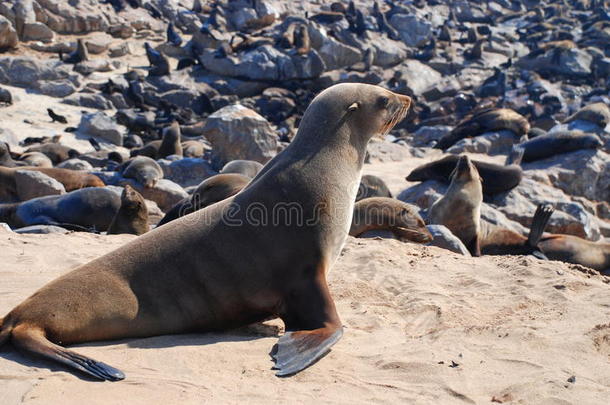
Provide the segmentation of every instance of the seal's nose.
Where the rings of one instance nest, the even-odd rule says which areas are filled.
[[[412,100],[409,96],[398,94],[395,93],[401,103],[403,107],[404,108],[408,109],[410,106],[412,102]]]

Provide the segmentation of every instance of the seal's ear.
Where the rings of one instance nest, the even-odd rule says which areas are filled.
[[[361,105],[357,102],[355,102],[348,107],[348,111],[352,112],[357,110],[360,106]]]

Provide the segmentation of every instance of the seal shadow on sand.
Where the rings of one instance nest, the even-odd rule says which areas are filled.
[[[170,335],[163,335],[151,337],[102,341],[66,346],[76,351],[83,347],[99,347],[124,344],[129,348],[150,349],[158,349],[182,346],[205,346],[227,342],[246,342],[268,337],[279,337],[281,327],[264,323],[256,323],[247,326],[222,332],[189,333]],[[104,382],[82,373],[73,373],[71,369],[56,362],[39,358],[26,357],[9,344],[8,344],[0,350],[0,358],[17,363],[27,367],[43,368],[53,372],[67,372],[82,380],[90,382]],[[277,351],[277,344],[275,344],[269,355]]]

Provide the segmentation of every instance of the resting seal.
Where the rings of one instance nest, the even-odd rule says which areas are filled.
[[[446,193],[430,207],[428,214],[429,224],[435,224],[444,225],[456,236],[461,240],[473,256],[480,256],[480,213],[483,197],[481,179],[475,166],[466,155],[462,155],[459,159],[453,174],[451,183]]]
[[[70,229],[82,231],[106,231],[121,205],[120,195],[114,190],[102,187],[79,189],[62,195],[47,196],[36,198],[20,203],[0,204],[0,222],[7,222],[12,229],[33,225],[55,225]]]
[[[224,174],[233,173],[240,174],[247,177],[254,178],[262,170],[263,166],[262,164],[256,161],[248,160],[232,160],[224,165],[219,174]]]
[[[157,225],[160,226],[178,218],[204,208],[217,202],[233,196],[243,189],[251,180],[251,178],[237,173],[227,173],[216,175],[208,178],[201,183],[189,198],[185,198],[170,209]]]
[[[432,241],[432,237],[423,220],[419,215],[416,208],[411,205],[395,199],[386,197],[374,197],[362,199],[354,204],[354,212],[349,233],[351,236],[358,237],[370,231],[376,231],[381,230],[391,232],[395,238],[404,242],[427,243]]]
[[[376,176],[372,175],[363,175],[360,184],[356,200],[357,201],[368,198],[375,197],[385,197],[392,198],[392,195],[389,189],[385,183],[382,179]]]
[[[443,136],[434,147],[435,148],[444,150],[450,147],[460,140],[468,137],[472,137],[480,135],[486,132],[502,130],[511,130],[518,138],[528,133],[530,126],[526,118],[511,109],[499,108],[501,109],[487,109],[476,113],[471,117],[463,121],[455,128],[450,133]]]
[[[610,243],[602,243],[589,241],[576,236],[571,235],[551,234],[541,238],[538,247],[543,254],[549,259],[582,265],[599,271],[605,274],[610,274]]]
[[[352,83],[333,86],[319,94],[305,111],[296,136],[289,146],[270,161],[249,186],[234,196],[146,233],[120,248],[86,264],[46,285],[0,320],[0,345],[10,339],[18,349],[58,362],[103,380],[119,380],[125,377],[119,370],[57,345],[91,341],[226,329],[278,316],[285,322],[286,333],[280,337],[274,356],[279,376],[293,374],[307,367],[323,356],[342,336],[343,328],[326,283],[326,274],[339,255],[350,227],[354,203],[368,142],[373,135],[386,133],[405,116],[411,100],[376,86]]]
[[[491,163],[473,160],[472,162],[476,167],[483,181],[482,187],[485,194],[491,195],[508,191],[517,186],[522,181],[523,173],[520,164],[523,154],[523,149],[515,147],[509,156],[505,166]],[[411,182],[419,181],[436,180],[448,184],[451,180],[451,175],[457,164],[459,157],[455,155],[448,155],[438,160],[422,165],[414,169],[405,179]]]
[[[530,162],[540,160],[557,155],[583,149],[598,149],[604,145],[596,135],[583,133],[578,131],[563,131],[539,136],[518,145],[524,149],[523,162]]]

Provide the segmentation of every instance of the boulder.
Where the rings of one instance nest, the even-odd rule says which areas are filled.
[[[204,129],[204,135],[212,145],[215,156],[219,163],[223,164],[229,161],[239,159],[254,160],[264,164],[275,155],[278,147],[278,137],[271,125],[266,119],[254,111],[239,104],[235,104],[223,108],[208,117]]]
[[[39,89],[42,94],[53,97],[62,98],[68,96],[72,94],[76,91],[76,88],[72,82],[66,79],[60,79],[62,80],[46,81],[42,81],[40,84]]]
[[[162,159],[157,161],[163,170],[164,177],[176,183],[185,188],[191,186],[196,186],[205,179],[217,173],[207,161],[197,158],[184,158],[179,160],[173,161]]]
[[[97,33],[93,35],[88,37],[87,38],[85,44],[89,53],[94,54],[100,54],[104,52],[108,49],[110,45],[113,40],[112,36],[105,33]]]
[[[447,153],[457,154],[466,153],[481,153],[489,155],[509,154],[514,144],[519,142],[519,138],[510,130],[502,130],[500,131],[490,132],[471,138],[464,138],[446,150]]]
[[[99,94],[87,93],[78,93],[70,96],[61,101],[65,104],[97,109],[101,110],[105,110],[112,109],[113,105],[111,101]]]
[[[49,81],[67,79],[76,84],[78,83],[78,74],[71,72],[72,66],[64,64],[57,60],[44,60],[27,57],[5,57],[0,59],[0,82],[20,87],[39,89],[42,82]]]
[[[462,254],[466,256],[472,256],[468,250],[460,239],[453,234],[446,226],[442,225],[434,225],[427,225],[428,230],[429,230],[433,237],[432,242],[428,243],[427,246],[434,246],[452,251],[453,252]]]
[[[429,180],[410,187],[400,192],[396,198],[404,202],[414,204],[422,209],[426,210],[437,200],[442,197],[447,190],[448,186],[440,182],[433,180]]]
[[[40,22],[34,22],[30,23],[25,23],[23,27],[23,33],[21,37],[22,41],[33,41],[52,42],[55,37],[55,33],[46,25]]]
[[[407,46],[412,47],[423,45],[431,39],[432,35],[432,24],[414,15],[400,14],[393,14],[389,22],[399,33],[402,40]]]
[[[570,78],[580,78],[589,76],[591,73],[591,64],[593,57],[584,50],[576,48],[569,49],[551,48],[545,52],[534,56],[528,55],[518,60],[517,66],[521,68],[535,71],[539,73],[555,75]],[[557,61],[557,51],[559,56]]]
[[[84,114],[81,119],[78,129],[79,133],[85,136],[99,137],[112,143],[121,146],[123,143],[123,138],[126,134],[126,128],[121,125],[117,124],[115,120],[107,115],[103,112],[95,112],[97,113]]]
[[[66,193],[66,191],[62,183],[49,176],[37,171],[29,170],[17,170],[15,173],[15,178],[17,194],[21,201],[26,201],[31,199],[51,195],[58,195]]]

